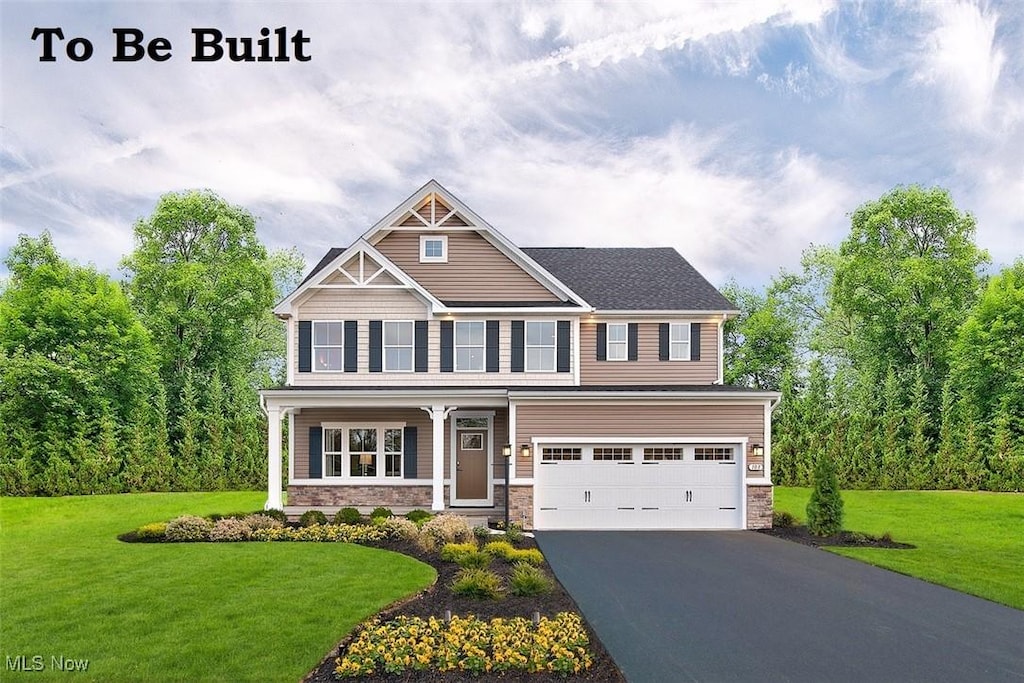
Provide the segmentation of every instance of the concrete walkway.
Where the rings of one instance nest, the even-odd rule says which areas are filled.
[[[808,547],[753,532],[720,532],[537,532],[537,540],[556,575],[573,596],[630,683],[688,681],[905,681],[953,682],[1014,681],[1024,683],[1024,612]]]

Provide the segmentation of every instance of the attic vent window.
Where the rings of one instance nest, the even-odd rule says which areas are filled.
[[[446,263],[448,259],[447,242],[447,236],[435,236],[423,235],[420,239],[420,263]]]

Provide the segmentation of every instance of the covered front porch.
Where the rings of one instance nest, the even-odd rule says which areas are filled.
[[[510,443],[507,392],[502,388],[346,388],[286,388],[261,392],[268,418],[268,493],[266,508],[283,509],[290,515],[314,508],[330,514],[343,507],[356,507],[365,513],[379,506],[390,508],[397,514],[417,508],[437,512],[449,509],[489,516],[500,516],[504,503],[504,444]],[[283,477],[282,452],[287,452],[287,480]],[[287,508],[282,495],[287,483]],[[287,439],[282,438],[286,419]]]

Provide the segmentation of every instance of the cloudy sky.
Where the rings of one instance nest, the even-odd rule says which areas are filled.
[[[62,254],[116,274],[119,258],[132,249],[132,226],[166,191],[207,187],[257,215],[259,235],[270,248],[297,246],[311,264],[330,246],[345,246],[429,178],[435,178],[519,245],[672,245],[715,282],[763,283],[782,267],[793,267],[809,243],[838,243],[847,232],[849,212],[898,184],[940,185],[950,189],[958,206],[978,217],[978,239],[998,264],[1013,262],[1024,245],[1024,3],[745,2],[420,4],[384,3],[21,3],[4,0],[2,11],[2,159],[0,251],[5,253],[19,234],[50,230]],[[228,36],[256,36],[262,27],[304,31],[310,62],[193,63],[192,28],[215,27]],[[112,63],[115,26],[170,40],[172,58],[164,62]],[[34,27],[62,27],[66,41],[57,45],[57,63],[41,63],[42,41],[30,39]],[[92,59],[75,63],[65,56],[68,39],[87,37],[95,47]]]

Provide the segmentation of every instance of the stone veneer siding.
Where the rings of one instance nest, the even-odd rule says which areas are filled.
[[[335,506],[370,507],[412,507],[430,510],[432,499],[432,487],[428,485],[424,486],[375,486],[371,485],[347,486],[327,486],[304,485],[288,487],[287,506],[331,507]]]
[[[772,529],[773,505],[773,486],[747,486],[747,529]]]

